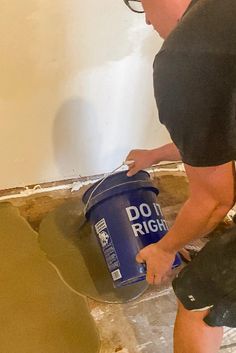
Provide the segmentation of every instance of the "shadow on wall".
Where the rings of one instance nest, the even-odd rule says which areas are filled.
[[[60,175],[64,178],[68,178],[80,176],[82,170],[84,175],[91,175],[96,165],[97,156],[100,151],[98,121],[94,108],[90,103],[78,97],[79,98],[73,98],[67,101],[62,105],[57,114],[54,122],[53,133],[54,154],[57,167],[60,171]]]

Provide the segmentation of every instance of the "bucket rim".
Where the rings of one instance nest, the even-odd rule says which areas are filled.
[[[86,209],[84,211],[85,216],[87,217],[88,215],[94,207],[98,205],[103,201],[110,198],[115,196],[120,195],[128,191],[123,190],[121,190],[116,194],[111,195],[108,193],[112,190],[118,189],[122,187],[123,186],[127,186],[127,184],[132,184],[139,183],[139,186],[137,188],[128,190],[129,191],[131,191],[143,189],[147,189],[152,190],[157,196],[159,193],[159,189],[150,183],[151,182],[147,180],[143,181],[138,180],[136,181],[131,181],[127,183],[127,182],[117,185],[116,185],[97,194],[91,198],[88,204]],[[141,181],[142,185],[140,185]],[[107,196],[105,195],[108,194]]]
[[[90,201],[91,201],[105,193],[109,191],[114,190],[119,187],[124,186],[122,185],[134,184],[142,182],[143,184],[147,184],[148,187],[155,189],[158,191],[159,191],[157,187],[150,185],[150,181],[148,180],[136,180],[134,181],[130,181],[121,183],[106,189],[100,192],[93,196],[92,197]],[[141,189],[144,186],[140,186]]]
[[[95,186],[96,188],[96,186],[99,182],[103,180],[103,178],[101,178],[98,180],[87,189],[84,193],[82,197],[83,202],[85,202],[84,199],[86,199],[87,193],[88,195]],[[110,177],[117,176],[119,174],[124,174],[128,172],[126,171],[119,171],[115,173],[114,174],[108,175],[108,179]],[[136,173],[136,174],[140,173],[148,175],[150,178],[150,173],[145,170],[140,170],[140,171]],[[130,180],[132,181],[130,182],[137,182],[136,181],[140,182],[145,180]],[[121,184],[128,183],[129,183],[130,181],[127,181]],[[150,183],[150,180],[149,181]]]

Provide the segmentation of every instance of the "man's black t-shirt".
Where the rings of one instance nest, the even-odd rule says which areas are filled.
[[[173,141],[179,149],[183,162],[193,166],[208,166],[219,165],[236,159],[236,0],[193,0],[178,25],[171,33],[165,41],[154,62],[154,89],[160,120],[167,128]]]

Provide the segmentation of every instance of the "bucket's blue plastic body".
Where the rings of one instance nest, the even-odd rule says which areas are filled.
[[[111,175],[98,186],[98,182],[88,189],[83,196],[83,202],[87,206],[85,215],[88,220],[94,229],[98,239],[115,287],[119,287],[137,282],[146,278],[146,271],[145,264],[138,264],[136,261],[136,255],[143,247],[159,241],[168,231],[168,227],[157,200],[157,196],[159,191],[153,184],[150,179],[150,175],[145,171],[141,171],[132,177],[127,177],[126,172],[121,172]],[[180,257],[177,253],[173,267],[180,265],[181,261]]]

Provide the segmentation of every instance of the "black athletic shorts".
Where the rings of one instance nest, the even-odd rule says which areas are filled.
[[[210,307],[210,312],[203,320],[210,326],[221,326],[236,327],[236,227],[227,231],[222,235],[217,237],[210,241],[199,253],[178,275],[173,282],[173,288],[177,297],[187,310],[196,310]]]

